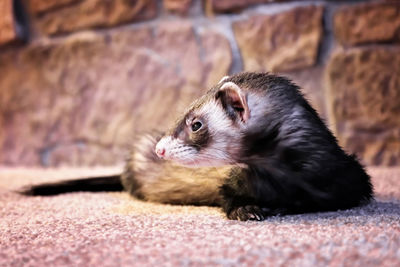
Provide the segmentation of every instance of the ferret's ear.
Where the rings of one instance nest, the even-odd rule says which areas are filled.
[[[229,76],[225,76],[217,83],[219,84],[225,81],[230,78]]]
[[[249,107],[248,107],[246,95],[240,87],[236,84],[232,82],[225,82],[221,87],[217,93],[216,98],[221,100],[223,107],[227,110],[228,114],[234,116],[233,112],[237,113],[240,117],[241,121],[245,122],[249,119],[250,115]]]

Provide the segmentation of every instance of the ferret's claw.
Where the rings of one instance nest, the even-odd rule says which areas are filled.
[[[261,208],[255,205],[246,205],[248,206],[244,206],[238,207],[234,209],[228,214],[228,218],[232,220],[236,220],[245,221],[249,220],[256,221],[263,221],[267,215]]]

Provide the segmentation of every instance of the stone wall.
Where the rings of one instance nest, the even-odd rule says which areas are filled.
[[[0,111],[0,165],[49,166],[72,165],[108,165],[122,162],[126,151],[136,134],[153,129],[164,129],[185,106],[225,75],[241,71],[270,71],[288,76],[303,87],[306,96],[336,134],[341,144],[350,152],[356,152],[367,165],[400,165],[400,1],[284,1],[262,0],[135,0],[0,0]]]

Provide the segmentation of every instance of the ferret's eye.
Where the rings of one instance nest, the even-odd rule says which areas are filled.
[[[198,121],[196,122],[194,122],[191,126],[192,131],[195,132],[199,130],[202,126],[202,123]]]

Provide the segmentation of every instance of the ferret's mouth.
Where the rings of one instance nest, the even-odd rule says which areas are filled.
[[[199,167],[203,166],[202,165],[201,163],[195,160],[182,158],[176,155],[172,154],[168,154],[164,151],[157,151],[156,149],[156,153],[159,158],[163,160],[170,161],[174,162],[175,163],[184,167],[194,168]]]
[[[160,149],[156,149],[156,153],[159,158],[163,160],[171,161],[175,163],[184,167],[192,168],[203,167],[211,167],[215,166],[215,162],[208,160],[198,159],[195,153],[173,153],[169,153],[165,150]]]
[[[201,167],[216,167],[220,166],[231,165],[235,163],[227,154],[214,149],[205,149],[200,152],[191,146],[185,145],[183,141],[178,139],[171,136],[165,136],[158,142],[155,148],[155,152],[160,159],[172,161],[179,165],[192,168]]]
[[[181,165],[190,166],[197,165],[195,160],[197,152],[192,148],[188,146],[184,145],[184,144],[181,140],[174,138],[170,136],[165,136],[158,142],[155,148],[155,152],[157,156],[161,159],[173,161]]]
[[[171,161],[179,165],[192,168],[201,167],[203,164],[200,162],[191,158],[184,158],[176,154],[169,154],[165,152],[161,151],[157,152],[159,153],[156,152],[159,158],[163,160]]]

